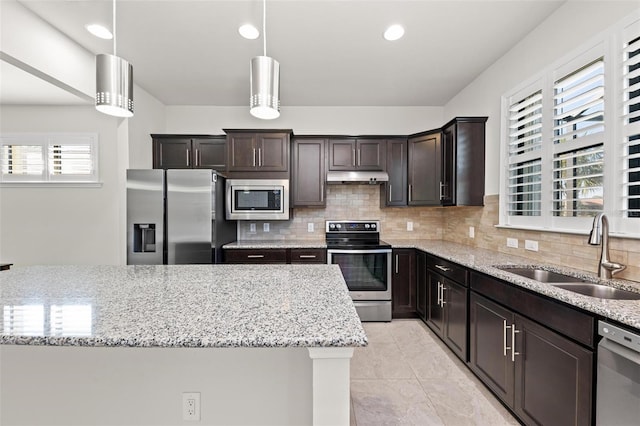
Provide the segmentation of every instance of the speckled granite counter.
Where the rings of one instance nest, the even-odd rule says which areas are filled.
[[[586,296],[513,274],[495,267],[502,265],[541,265],[523,257],[510,255],[490,250],[474,248],[464,245],[436,240],[387,240],[395,248],[416,248],[467,267],[476,270],[558,300],[585,310],[636,328],[640,329],[640,300],[620,300],[602,299]],[[560,266],[544,264],[546,269],[583,278],[610,286],[640,293],[640,283],[632,281],[614,279],[608,280],[599,279],[596,275],[579,270]]]
[[[173,265],[169,266],[45,266],[15,267],[0,276],[0,301],[4,308],[4,314],[0,321],[2,332],[0,344],[153,347],[351,347],[367,345],[367,339],[349,295],[339,267],[331,265]],[[54,327],[42,320],[53,307],[57,309],[81,309],[71,329]]]
[[[324,240],[289,240],[285,241],[281,240],[243,240],[226,244],[222,247],[225,249],[276,249],[299,248],[326,248],[326,244]]]

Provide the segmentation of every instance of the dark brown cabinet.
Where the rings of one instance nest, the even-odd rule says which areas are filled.
[[[408,205],[432,206],[441,204],[440,195],[440,185],[442,165],[441,156],[441,135],[440,130],[409,138],[408,143]]]
[[[470,367],[479,378],[508,406],[516,413],[525,424],[556,425],[588,425],[592,423],[593,377],[593,352],[577,343],[514,311],[472,291],[470,297]],[[505,299],[516,300],[516,293],[506,292],[501,293]],[[549,321],[564,321],[568,319],[555,315]],[[520,303],[530,304],[534,300],[525,298]],[[546,301],[552,305],[557,302]]]
[[[382,139],[344,138],[330,138],[328,148],[328,169],[333,171],[356,170],[361,170],[378,171],[385,170],[386,162],[386,141]]]
[[[326,249],[314,248],[291,248],[290,250],[289,263],[294,264],[327,264],[326,253]]]
[[[392,318],[411,318],[416,316],[416,254],[414,249],[394,249],[392,253],[393,262],[392,267]]]
[[[442,205],[455,205],[478,206],[484,205],[485,148],[485,124],[488,117],[459,117],[452,120],[443,127],[442,134],[442,145],[441,149],[442,161],[441,177],[438,186],[440,200]]]
[[[322,248],[285,248],[277,249],[273,248],[265,249],[249,249],[240,248],[236,249],[224,249],[224,262],[230,264],[322,264],[326,264],[326,249]]]
[[[427,324],[445,343],[462,361],[467,361],[467,343],[468,337],[467,328],[467,312],[468,304],[467,273],[466,268],[433,256],[428,256],[427,260],[428,276],[427,286],[428,298]]]
[[[239,175],[231,175],[236,172],[261,172],[265,173],[276,172],[289,172],[289,157],[290,131],[279,130],[275,131],[242,131],[225,129],[227,136],[227,170],[231,177],[243,177]]]
[[[291,201],[292,207],[304,207],[309,206],[322,207],[326,205],[325,192],[326,169],[325,152],[325,148],[327,144],[327,139],[315,138],[303,139],[305,138],[294,138],[292,145],[292,160]]]
[[[160,169],[189,168],[208,168],[223,171],[226,169],[226,136],[190,135],[170,135],[152,134],[153,144],[153,169]]]
[[[381,206],[407,206],[407,162],[408,158],[407,149],[407,139],[388,139],[386,142],[386,170],[389,176],[389,181],[382,184],[380,192]]]
[[[427,263],[427,254],[422,251],[417,251],[416,256],[416,311],[419,318],[426,322],[428,313],[428,286]]]

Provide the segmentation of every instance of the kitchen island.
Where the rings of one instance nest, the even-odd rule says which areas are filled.
[[[349,424],[349,364],[354,348],[368,344],[338,265],[188,265],[176,266],[46,266],[16,267],[0,276],[1,299],[4,311],[0,341],[1,369],[1,424],[194,424],[183,420],[183,393],[199,393],[200,424]]]

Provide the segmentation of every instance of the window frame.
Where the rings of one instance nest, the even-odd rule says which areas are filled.
[[[0,162],[3,158],[4,152],[2,147],[6,145],[25,145],[40,146],[43,164],[42,173],[35,175],[20,175],[4,174],[0,169],[0,186],[97,186],[101,185],[99,169],[99,156],[100,152],[99,137],[97,133],[13,133],[11,134],[0,134]],[[91,174],[54,174],[50,168],[49,148],[60,145],[90,145],[90,162]]]
[[[623,44],[631,40],[629,34],[640,35],[640,11],[628,17],[590,40],[503,95],[501,99],[500,178],[499,227],[565,233],[588,234],[594,217],[564,217],[554,216],[552,211],[554,146],[554,83],[600,57],[604,58],[604,130],[602,135],[605,158],[603,168],[603,211],[609,218],[611,235],[640,239],[640,218],[623,217],[622,204],[625,178],[623,152],[625,136],[623,130],[623,83],[624,79],[623,60]],[[543,105],[542,112],[542,173],[541,216],[509,216],[509,132],[510,106],[534,93],[536,88],[542,88]]]

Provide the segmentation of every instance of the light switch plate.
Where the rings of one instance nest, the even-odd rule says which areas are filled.
[[[518,239],[514,238],[507,238],[507,247],[514,248],[518,248]]]
[[[532,240],[525,240],[525,249],[531,251],[538,251],[538,241]]]
[[[475,238],[475,230],[474,226],[469,226],[469,238]]]
[[[314,232],[314,224],[315,223],[311,222],[307,224],[307,231],[310,232]]]
[[[407,231],[413,231],[413,222],[409,221],[407,223]]]
[[[266,233],[270,232],[270,224],[268,222],[264,222],[266,223],[263,223],[263,231]]]

